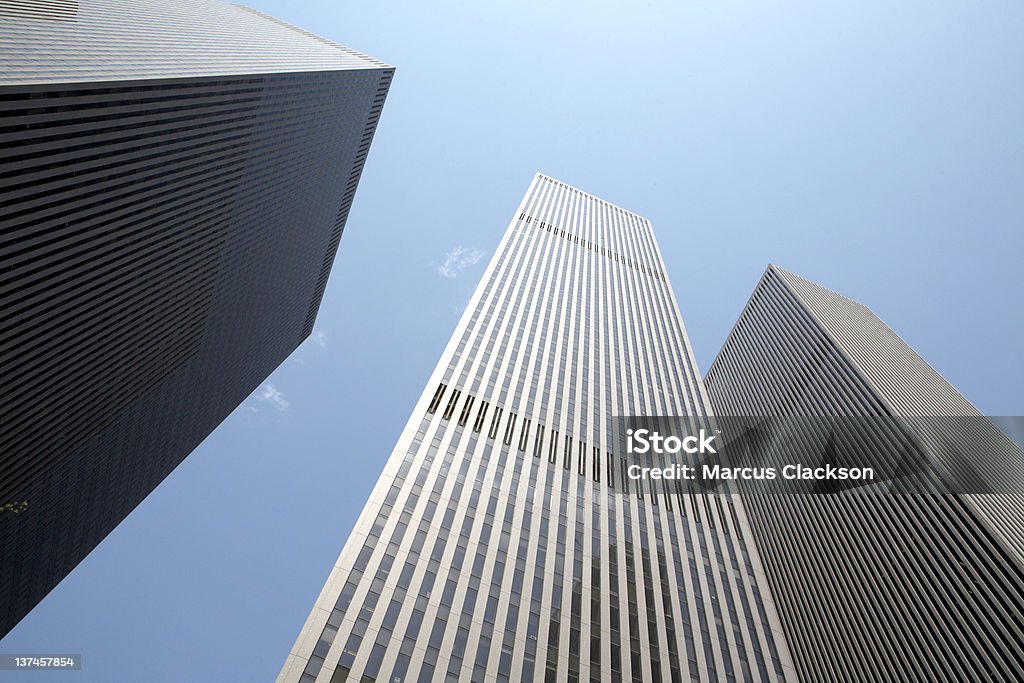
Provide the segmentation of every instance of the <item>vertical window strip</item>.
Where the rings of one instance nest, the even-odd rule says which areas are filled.
[[[465,426],[471,413],[475,399],[476,398],[468,394],[458,422],[458,426]]]
[[[455,390],[450,398],[444,413],[441,418],[446,421],[450,419],[454,411],[454,409],[461,394],[461,390]]]
[[[724,506],[729,510],[730,514],[736,534],[740,539],[740,540],[745,542],[742,530],[742,528],[739,524],[735,512],[735,507],[728,503]]]
[[[427,409],[428,414],[433,414],[436,410],[447,388],[447,384],[440,383]]]
[[[503,409],[497,406],[495,412],[492,418],[491,424],[489,429],[488,438],[493,439],[496,437],[498,430],[500,421],[503,411]]]
[[[714,497],[715,504],[718,510],[719,516],[721,520],[721,526],[725,534],[729,536],[729,526],[728,521],[724,512],[720,498],[717,496]]]
[[[473,432],[480,433],[485,422],[486,415],[489,407],[489,403],[485,401],[482,401],[479,408],[476,419],[473,426]]]
[[[508,418],[504,435],[503,442],[505,446],[511,445],[515,427],[517,420],[517,415],[510,411],[508,414]]]
[[[519,442],[518,450],[525,453],[527,445],[532,421],[528,419],[524,421]]]

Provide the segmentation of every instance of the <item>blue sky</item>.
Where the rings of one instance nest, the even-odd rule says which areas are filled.
[[[394,64],[398,68],[312,338],[2,642],[0,652],[82,652],[83,672],[5,676],[11,681],[261,681],[274,679],[455,323],[534,172],[540,170],[652,219],[701,369],[707,368],[769,261],[867,304],[986,414],[1024,415],[1021,296],[1024,236],[1024,6],[1019,2],[737,2],[303,2],[256,0],[254,7]]]

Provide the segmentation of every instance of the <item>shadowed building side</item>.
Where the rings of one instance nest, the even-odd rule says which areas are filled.
[[[751,486],[740,481],[740,488],[800,678],[807,681],[862,680],[1016,680],[1024,666],[1024,582],[1019,527],[1024,509],[1020,494],[959,495],[858,493],[851,495],[751,495]],[[960,427],[968,424],[987,461],[969,463],[997,489],[1012,489],[1024,470],[1024,454],[867,308],[774,266],[769,266],[704,380],[716,414],[728,416],[875,416],[879,425],[899,424],[937,471],[956,475],[959,454],[949,448],[964,436]],[[794,444],[793,460],[814,456]]]
[[[57,18],[46,13],[62,4],[39,5],[33,13],[0,7],[0,324],[0,506],[17,501],[19,512],[0,511],[0,634],[5,634],[71,570],[310,334],[393,72],[391,67],[245,8],[202,0],[174,3],[83,0]]]

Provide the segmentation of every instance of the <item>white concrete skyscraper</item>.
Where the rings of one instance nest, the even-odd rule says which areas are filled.
[[[741,504],[729,495],[651,494],[623,476],[626,463],[612,438],[613,417],[623,415],[709,415],[708,402],[650,223],[644,218],[539,173],[524,197],[419,400],[283,668],[278,681],[588,681],[795,680],[793,670]]]

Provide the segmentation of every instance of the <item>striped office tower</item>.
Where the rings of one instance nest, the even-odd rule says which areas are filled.
[[[145,497],[310,333],[393,71],[381,63],[244,7],[201,0],[54,0],[47,2],[0,2],[0,556],[0,634],[6,633]]]
[[[537,174],[528,189],[417,404],[280,674],[279,681],[334,683],[342,681],[771,681],[792,679],[792,671],[740,505],[726,496],[650,496],[623,477],[625,460],[614,449],[612,416],[636,414],[707,415],[707,400],[649,221],[552,178]]]
[[[746,495],[744,500],[800,678],[806,681],[905,681],[1018,680],[1024,668],[1024,579],[1021,535],[1024,454],[867,308],[775,266],[769,266],[708,374],[705,383],[718,416],[861,416],[857,448],[867,450],[880,441],[870,431],[900,428],[902,434],[929,464],[928,474],[950,481],[963,481],[964,468],[998,494],[909,494],[848,492],[830,495]],[[815,458],[799,439],[787,443],[793,461]]]

